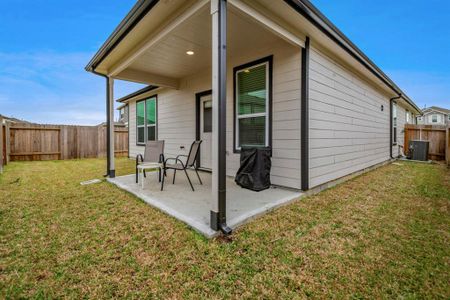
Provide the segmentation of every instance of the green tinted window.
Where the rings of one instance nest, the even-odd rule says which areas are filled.
[[[266,64],[255,67],[247,69],[240,71],[237,75],[237,94],[238,114],[240,115],[260,113],[264,113],[266,110],[266,68]]]
[[[151,99],[146,100],[146,103],[147,125],[151,125],[156,124],[156,100],[155,98],[151,98]]]
[[[138,144],[144,144],[148,140],[155,140],[157,131],[157,102],[156,104],[157,99],[156,96],[149,99],[143,100],[136,103],[136,124],[137,130],[136,139]]]
[[[145,118],[144,120],[145,112],[145,105],[143,101],[137,103],[137,125],[145,125]]]

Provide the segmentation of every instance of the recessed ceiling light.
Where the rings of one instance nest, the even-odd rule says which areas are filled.
[[[194,51],[193,51],[190,50],[185,53],[188,55],[194,55]]]

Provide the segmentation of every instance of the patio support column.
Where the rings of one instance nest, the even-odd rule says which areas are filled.
[[[227,4],[226,0],[211,0],[212,30],[212,85],[213,119],[212,150],[212,199],[210,225],[213,230],[220,230],[226,234],[230,234],[231,230],[226,223],[226,87],[227,79],[226,61],[227,13]]]
[[[106,106],[107,120],[107,175],[111,178],[115,178],[115,166],[114,155],[115,151],[114,146],[114,92],[113,94],[114,86],[114,79],[111,77],[107,77],[107,99],[106,103],[107,107]]]

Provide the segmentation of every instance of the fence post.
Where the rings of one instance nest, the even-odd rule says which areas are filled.
[[[58,159],[61,160],[63,159],[62,147],[63,135],[62,137],[63,133],[62,127],[64,127],[60,125],[59,127],[58,142],[58,153],[59,151]]]
[[[449,124],[445,130],[445,159],[447,163],[447,167],[450,167],[450,126]]]
[[[97,158],[99,158],[103,157],[102,152],[103,149],[102,144],[102,139],[103,135],[102,133],[103,127],[102,125],[98,125],[97,128]]]
[[[11,136],[10,131],[10,124],[11,123],[7,122],[5,124],[5,130],[4,143],[6,144],[6,148],[5,157],[6,161],[5,165],[7,165],[10,161],[10,140]]]
[[[406,124],[404,128],[404,138],[403,149],[404,155],[408,155],[409,149],[408,142],[409,144],[409,124]]]
[[[61,157],[63,160],[67,158],[67,150],[66,152],[67,146],[67,126],[64,125],[62,126],[61,127],[60,133],[61,137],[61,142],[60,146],[61,152]]]

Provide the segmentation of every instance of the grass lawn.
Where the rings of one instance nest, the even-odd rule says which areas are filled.
[[[10,163],[0,178],[0,298],[116,298],[120,297],[139,298],[271,298],[450,298],[450,213],[450,173],[446,166],[406,163],[388,165],[333,188],[279,209],[237,230],[230,239],[222,238],[207,240],[180,222],[154,209],[138,199],[106,182],[82,187],[80,181],[101,177],[104,172],[104,160],[86,160]],[[133,172],[133,161],[119,158],[116,168],[119,175]]]

